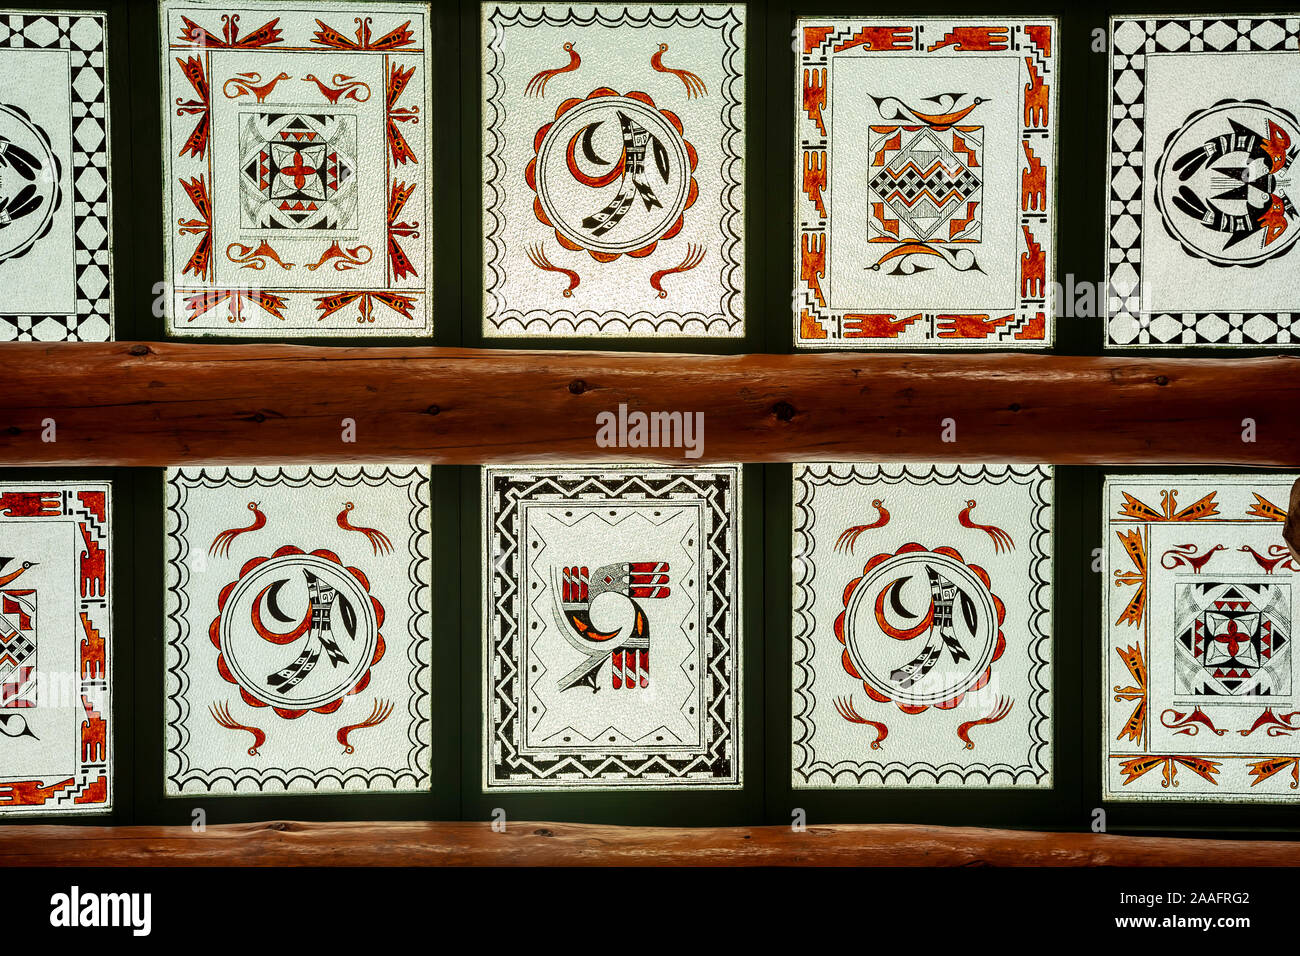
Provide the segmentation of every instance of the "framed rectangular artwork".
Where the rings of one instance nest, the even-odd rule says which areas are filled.
[[[427,74],[430,28],[425,4],[324,2],[298,5],[247,0],[234,7],[201,0],[164,0],[162,6],[163,148],[167,331],[170,335],[283,337],[419,335],[431,332],[433,91]]]
[[[1298,564],[1278,535],[1296,475],[1169,475],[1145,474],[1107,477],[1104,494],[1105,576],[1103,635],[1104,795],[1107,800],[1245,803],[1293,802],[1300,777],[1300,685],[1292,647]]]
[[[616,4],[579,5],[485,3],[482,7],[483,223],[483,331],[485,336],[655,338],[735,338],[745,334],[745,5],[668,5]]]
[[[1052,693],[1053,481],[1048,466],[1009,466],[805,464],[795,466],[793,507],[792,702],[792,783],[795,790],[857,788],[1046,788],[1052,785],[1054,703]]]
[[[0,815],[105,813],[113,809],[114,777],[112,685],[113,635],[111,488],[106,482],[0,482],[0,733],[3,737],[3,761],[0,765]]]
[[[430,790],[431,743],[430,511],[428,470],[412,466],[176,468],[166,473],[165,788],[168,796]]]
[[[485,791],[632,789],[738,789],[742,782],[741,497],[739,466],[712,466],[693,469],[661,467],[493,467],[483,472],[483,786]]]
[[[1111,96],[1107,255],[1108,281],[1107,347],[1297,347],[1300,338],[1292,329],[1300,307],[1296,294],[1294,257],[1289,255],[1299,233],[1289,184],[1300,139],[1300,81],[1292,67],[1300,42],[1300,16],[1115,17],[1111,20]]]
[[[1056,212],[1056,21],[1050,17],[1026,20],[912,17],[859,19],[800,17],[797,30],[795,201],[797,287],[794,302],[795,346],[817,348],[1042,348],[1052,345],[1054,322],[1049,284],[1054,280]]]
[[[0,188],[0,341],[107,341],[113,335],[112,228],[106,25],[105,14],[90,12],[15,11],[0,9]]]

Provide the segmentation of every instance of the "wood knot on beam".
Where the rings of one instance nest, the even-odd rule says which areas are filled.
[[[772,407],[772,413],[779,421],[786,422],[791,421],[797,412],[794,406],[788,402],[784,401],[779,401]]]

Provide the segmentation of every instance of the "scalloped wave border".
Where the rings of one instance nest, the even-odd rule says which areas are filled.
[[[577,336],[587,334],[615,334],[629,337],[637,333],[665,336],[736,337],[744,334],[744,292],[736,283],[738,274],[743,278],[743,236],[736,227],[743,228],[744,206],[743,157],[735,151],[735,139],[744,135],[732,116],[738,110],[744,115],[745,105],[735,92],[735,85],[744,79],[733,60],[744,51],[734,34],[745,26],[734,5],[704,4],[693,16],[674,8],[668,16],[650,6],[641,17],[625,6],[617,16],[608,16],[597,6],[584,18],[571,7],[562,15],[553,15],[544,7],[533,17],[522,4],[509,12],[503,5],[483,9],[480,42],[492,61],[483,78],[483,108],[492,111],[491,122],[484,121],[482,132],[484,152],[483,181],[484,197],[492,197],[484,206],[484,288],[482,302],[484,334],[493,337],[529,335]],[[503,192],[498,184],[505,171],[500,155],[505,140],[498,127],[504,121],[501,42],[506,26],[534,26],[544,23],[551,26],[681,26],[720,29],[728,50],[723,65],[728,74],[725,93],[723,150],[727,158],[722,168],[724,216],[720,225],[725,237],[720,278],[722,293],[717,314],[642,311],[630,314],[612,310],[604,312],[507,309],[497,290],[505,279],[500,263],[505,254]],[[720,9],[724,12],[714,17],[709,13]]]
[[[224,468],[200,468],[195,475],[182,468],[167,469],[164,487],[166,570],[165,650],[164,681],[176,687],[165,691],[164,728],[166,757],[177,769],[164,768],[165,797],[176,797],[197,793],[213,796],[235,796],[271,792],[293,795],[335,791],[428,792],[432,787],[431,634],[421,634],[422,622],[430,617],[430,587],[432,578],[430,476],[427,468],[361,465],[354,475],[341,475],[339,469],[308,467],[303,474],[291,474],[298,469],[253,467],[247,477],[234,477]],[[184,509],[190,487],[216,487],[225,483],[234,487],[283,483],[292,487],[379,486],[394,481],[408,481],[410,580],[407,660],[412,665],[406,682],[413,692],[407,700],[409,757],[405,768],[355,768],[342,772],[332,767],[314,771],[304,767],[284,768],[226,767],[204,772],[190,767],[185,752],[189,736],[186,724],[190,710],[188,698],[189,576],[188,514]],[[214,783],[228,783],[230,790],[213,790]],[[428,567],[428,580],[421,580],[421,566]],[[311,789],[292,787],[303,780]],[[387,779],[389,787],[376,787],[376,783]],[[428,519],[422,524],[418,517],[423,513]],[[360,780],[362,788],[348,786]]]
[[[1051,687],[1042,680],[1051,667],[1052,608],[1044,604],[1044,595],[1050,598],[1053,573],[1052,530],[1055,526],[1054,475],[1051,466],[1001,466],[1002,472],[991,471],[989,466],[904,465],[900,474],[864,473],[861,466],[844,463],[849,471],[839,475],[833,470],[838,463],[809,463],[796,467],[794,478],[792,553],[792,646],[791,781],[793,789],[838,789],[909,786],[925,775],[933,782],[916,784],[927,789],[956,789],[978,780],[985,789],[1017,789],[1020,777],[1029,774],[1034,788],[1052,786],[1051,735]],[[816,680],[810,662],[817,623],[810,609],[814,599],[812,581],[816,570],[812,561],[815,518],[811,503],[818,485],[846,485],[863,479],[893,484],[928,482],[951,484],[974,477],[997,485],[1012,481],[1025,485],[1036,505],[1031,518],[1035,531],[1029,572],[1036,586],[1030,590],[1030,630],[1038,635],[1028,649],[1031,666],[1028,680],[1039,692],[1032,701],[1031,741],[1025,765],[1017,767],[1002,763],[962,766],[954,763],[934,764],[927,761],[893,761],[883,764],[817,762],[811,743],[816,728],[810,716],[816,703],[813,687]],[[814,775],[829,777],[829,783],[810,782]],[[994,782],[1000,775],[1010,778],[1004,785]],[[839,783],[842,776],[851,777],[853,783]],[[1043,523],[1044,512],[1052,517],[1051,523]],[[957,782],[941,782],[954,774]],[[814,481],[800,481],[806,475]]]

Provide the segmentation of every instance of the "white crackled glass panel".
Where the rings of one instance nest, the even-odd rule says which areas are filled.
[[[166,571],[165,788],[169,795],[332,791],[428,791],[431,780],[431,540],[428,469],[409,466],[358,465],[168,469],[165,496]]]
[[[106,341],[112,337],[111,228],[108,97],[106,66],[105,16],[100,13],[0,12],[0,341]]]
[[[1281,538],[1289,494],[1296,475],[1108,476],[1103,491],[1106,588],[1103,627],[1104,796],[1111,800],[1294,802],[1300,781],[1300,694],[1292,642],[1298,566]]]
[[[924,18],[850,19],[801,18],[794,36],[800,61],[796,79],[794,332],[796,345],[817,348],[1036,348],[1050,345],[1055,335],[1050,284],[1054,276],[1056,207],[1057,25],[1051,17],[1033,20]]]
[[[603,468],[488,468],[483,477],[484,575],[484,790],[738,788],[741,784],[742,644],[740,630],[741,479],[738,465],[685,469],[613,467]]]
[[[1300,234],[1293,181],[1300,130],[1300,76],[1294,64],[1300,37],[1300,17],[1252,18],[1209,17],[1113,19],[1108,205],[1108,248],[1107,345],[1114,347],[1251,347],[1300,345],[1296,329],[1300,306],[1295,279],[1298,253],[1292,251]]]
[[[979,466],[806,464],[795,467],[793,509],[792,783],[795,788],[1044,788],[1052,783],[1052,679],[1053,477],[1049,466],[989,465]]]
[[[744,9],[741,5],[643,5],[488,4],[483,7],[483,125],[484,333],[489,336],[738,337],[744,333],[744,250],[745,42]]]
[[[113,722],[110,692],[113,655],[111,575],[110,487],[107,483],[0,482],[0,734],[4,737],[0,760],[0,814],[68,814],[109,811],[113,804]]]
[[[426,4],[318,2],[307,9],[247,0],[234,8],[181,0],[165,0],[162,6],[163,152],[168,329],[171,334],[276,337],[417,335],[432,330],[432,93]]]

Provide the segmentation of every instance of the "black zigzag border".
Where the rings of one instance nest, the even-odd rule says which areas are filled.
[[[668,469],[490,468],[483,472],[484,581],[483,791],[630,789],[731,789],[743,786],[741,701],[743,689],[740,635],[739,509],[741,478],[739,466],[722,466],[695,472]],[[705,751],[682,754],[638,747],[596,752],[557,752],[552,759],[518,755],[521,732],[517,719],[519,594],[526,569],[520,565],[518,541],[511,528],[521,500],[618,502],[625,495],[636,499],[672,501],[684,494],[705,500],[711,523],[705,532],[716,560],[701,583],[708,634],[714,648],[702,679],[710,680]],[[506,715],[499,723],[493,719],[494,704],[500,702]],[[608,770],[612,760],[620,771]]]

